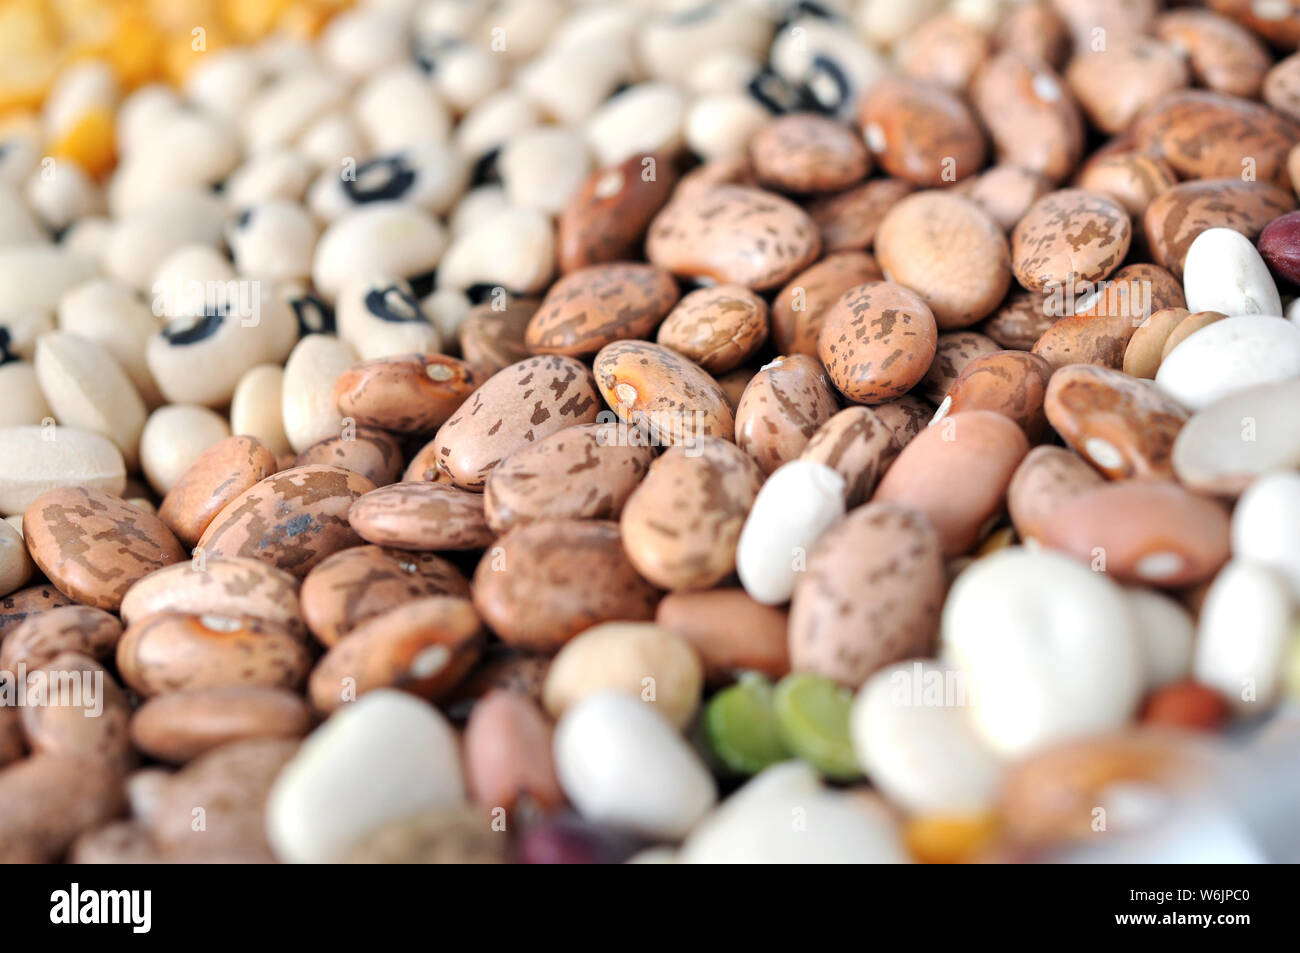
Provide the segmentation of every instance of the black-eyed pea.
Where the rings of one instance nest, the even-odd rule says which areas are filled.
[[[443,229],[429,213],[418,207],[404,203],[382,201],[367,204],[342,215],[327,227],[316,244],[311,272],[313,285],[326,301],[333,302],[348,283],[378,274],[390,275],[395,279],[410,279],[430,273],[438,264],[447,242]]]
[[[159,321],[146,302],[132,289],[108,279],[98,279],[81,284],[61,297],[58,308],[58,325],[61,330],[96,341],[108,351],[127,374],[148,408],[162,403],[162,397],[147,365],[146,356],[148,341],[158,331]]]
[[[341,433],[345,421],[334,404],[333,390],[336,379],[356,363],[357,355],[350,345],[333,335],[312,334],[305,337],[295,346],[286,363],[280,383],[283,432],[292,451],[300,452],[318,441]],[[263,386],[269,391],[274,387],[269,379]]]
[[[237,272],[245,278],[272,281],[305,280],[311,276],[312,257],[318,234],[318,228],[310,213],[299,203],[283,199],[273,199],[245,207],[227,231],[226,236]]]
[[[438,353],[442,346],[440,335],[420,306],[419,301],[405,281],[382,277],[370,277],[346,283],[339,291],[336,308],[339,337],[350,346],[363,361],[413,353]]]
[[[438,286],[465,290],[474,285],[489,285],[503,288],[514,295],[539,295],[550,283],[555,263],[555,233],[550,217],[535,209],[507,206],[470,224],[464,233],[453,237],[438,267]]]

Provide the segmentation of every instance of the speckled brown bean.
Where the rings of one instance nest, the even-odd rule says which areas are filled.
[[[122,624],[111,613],[86,606],[68,605],[37,614],[22,623],[0,643],[0,672],[15,672],[20,662],[32,670],[50,661],[63,652],[74,652],[97,661],[103,661],[113,657],[116,645],[122,634]]]
[[[931,521],[941,538],[945,557],[960,556],[976,544],[992,518],[1002,510],[1008,482],[1029,448],[1023,430],[1008,418],[992,411],[975,410],[949,416],[937,425],[926,429],[907,445],[881,481],[872,500],[897,503],[917,509]]]
[[[1205,90],[1182,90],[1166,95],[1135,121],[1131,130],[1135,146],[1141,151],[1164,158],[1179,175],[1189,179],[1240,178],[1244,170],[1253,171],[1254,181],[1289,189],[1286,167],[1287,152],[1300,137],[1300,125],[1261,104]]]
[[[649,230],[645,251],[650,261],[683,277],[712,279],[718,283],[737,283],[760,291],[780,286],[813,262],[820,251],[820,232],[803,210],[782,197],[761,190],[739,186],[721,186],[674,200],[656,217]]]
[[[758,183],[748,154],[745,152],[714,159],[696,166],[682,175],[680,182],[673,194],[673,199],[684,199],[694,196],[698,196],[718,186],[733,185],[756,188]]]
[[[847,292],[826,312],[819,338],[819,356],[830,379],[844,396],[854,402],[870,404],[883,402],[903,395],[925,376],[935,356],[937,329],[933,314],[923,300],[909,289],[891,282],[879,282],[859,286]]]
[[[576,357],[589,356],[611,341],[648,336],[678,301],[678,286],[669,272],[653,265],[620,262],[594,265],[571,272],[553,284],[526,328],[525,343],[531,353],[561,354]]]
[[[887,178],[870,180],[838,194],[819,198],[807,204],[806,209],[819,231],[824,253],[866,249],[872,246],[880,222],[891,206],[915,190],[913,185],[900,179]]]
[[[1052,7],[1050,0],[1027,0],[1027,2],[1014,4],[1006,10],[996,30],[996,36],[1001,49],[1016,53],[1027,60],[1039,62],[1053,69],[1058,69],[1065,64],[1070,52],[1071,40],[1066,23]]]
[[[714,685],[730,683],[739,671],[759,671],[774,679],[783,677],[790,669],[787,632],[788,614],[784,608],[764,605],[756,601],[741,588],[720,588],[699,592],[676,592],[667,594],[659,604],[655,618],[659,625],[676,633],[692,645],[703,663],[707,682]]]
[[[494,690],[501,689],[517,693],[540,705],[543,685],[551,662],[551,655],[513,649],[499,642],[489,642],[485,648],[482,659],[462,682],[440,701],[451,717],[464,720],[477,700]]]
[[[1090,564],[1103,554],[1105,572],[1122,581],[1167,586],[1192,585],[1215,574],[1229,557],[1229,514],[1221,503],[1188,492],[1176,484],[1130,480],[1107,484],[1075,496],[1048,517],[1042,530],[1042,543]]]
[[[568,426],[594,422],[600,409],[600,401],[591,372],[577,360],[557,354],[528,358],[497,373],[469,397],[439,431],[434,442],[437,463],[461,489],[481,491],[490,472],[509,454]]]
[[[1063,182],[1077,165],[1084,147],[1084,127],[1079,111],[1060,78],[1046,65],[1013,52],[1005,51],[985,62],[972,81],[969,94],[975,111],[991,135],[998,161],[1021,166],[1036,171],[1053,183]]]
[[[716,378],[718,384],[733,411],[737,407],[745,389],[758,369],[751,367],[743,367],[720,376]]]
[[[758,130],[750,140],[749,148],[752,164],[759,181],[763,186],[786,192],[801,193],[816,193],[840,190],[859,182],[871,171],[870,155],[860,139],[841,123],[815,113],[792,113],[775,119]]]
[[[786,462],[799,456],[814,433],[839,410],[839,403],[819,361],[806,355],[797,354],[778,358],[761,369],[750,381],[737,408],[735,420],[735,439],[737,444],[756,461],[764,474],[769,474]]]
[[[1120,38],[1099,50],[1092,47],[1073,56],[1065,73],[1065,78],[1070,90],[1093,125],[1104,133],[1115,134],[1123,132],[1141,111],[1169,92],[1188,86],[1189,75],[1183,56],[1168,45],[1150,37],[1136,35]]]
[[[238,685],[167,693],[147,700],[135,713],[130,722],[130,739],[140,750],[156,759],[173,764],[184,764],[222,745],[253,738],[297,739],[307,735],[314,722],[310,709],[299,695],[283,689],[261,686]]]
[[[263,618],[300,633],[305,631],[300,613],[297,578],[258,559],[238,557],[208,557],[171,566],[146,576],[129,589],[121,603],[120,614],[125,624],[130,624],[160,612],[173,611],[195,614],[225,613]]]
[[[28,754],[21,723],[21,709],[7,706],[0,709],[0,771],[23,758]]]
[[[916,392],[936,404],[940,403],[966,366],[979,357],[996,353],[1002,350],[996,342],[982,334],[972,331],[959,331],[938,334],[935,357]],[[926,414],[922,427],[927,424],[932,416],[932,412]]]
[[[367,545],[349,548],[330,556],[311,571],[303,581],[300,595],[303,618],[314,636],[326,646],[332,646],[358,625],[400,604],[435,595],[468,597],[470,589],[468,581],[452,563],[432,553],[418,553]]]
[[[985,28],[955,13],[939,13],[929,17],[901,39],[894,49],[900,69],[910,77],[935,83],[955,93],[962,93],[976,69],[990,55],[991,39]]]
[[[1076,301],[1077,313],[1057,320],[1034,345],[1033,351],[1055,368],[1071,364],[1091,364],[1118,369],[1122,367],[1126,348],[1136,330],[1153,312],[1186,304],[1182,286],[1168,271],[1155,265],[1140,263],[1123,267],[1095,290],[1099,292],[1088,298]],[[1056,303],[1054,297],[1049,297],[1049,305]]]
[[[975,203],[948,192],[934,190],[914,194],[896,204],[884,218],[876,237],[875,249],[878,261],[887,278],[914,290],[929,306],[940,329],[951,330],[969,326],[988,315],[1004,298],[1011,281],[1010,253],[1005,236],[990,216]]]
[[[807,570],[798,577],[791,602],[789,637],[791,664],[798,671],[813,671],[855,689],[884,665],[910,657],[931,655],[947,583],[940,536],[921,513],[906,507],[877,501],[858,508],[820,538],[808,557]]]
[[[49,584],[33,585],[0,598],[0,641],[5,638],[30,617],[34,617],[58,607],[71,605],[73,601]]]
[[[1020,351],[1003,351],[977,358],[966,366],[950,388],[935,417],[936,423],[948,415],[978,409],[995,411],[1011,419],[1024,430],[1029,441],[1035,442],[1043,436],[1048,422],[1042,407],[1052,369],[1042,358]]]
[[[1258,98],[1267,72],[1271,64],[1271,57],[1266,47],[1250,32],[1228,19],[1210,11],[1185,9],[1163,13],[1155,20],[1155,35],[1179,53],[1186,55],[1197,84],[1226,95],[1250,99]]]
[[[641,431],[607,423],[570,427],[510,455],[490,474],[482,499],[488,525],[498,533],[527,522],[544,518],[617,519],[627,499],[644,476],[655,456],[645,441],[636,440]]]
[[[438,449],[436,439],[430,441],[412,456],[402,476],[402,482],[415,482],[452,483],[451,476],[437,467]]]
[[[1051,191],[1051,184],[1039,173],[1010,164],[999,164],[959,184],[956,188],[958,192],[977,204],[987,212],[1004,232],[1009,232],[1038,198]]]
[[[475,606],[492,630],[507,644],[534,650],[553,651],[580,632],[603,621],[644,621],[652,618],[660,593],[639,575],[624,553],[617,522],[592,520],[541,520],[512,529],[484,554],[475,573],[472,586]]]
[[[82,759],[105,764],[123,775],[135,765],[135,759],[127,731],[132,706],[114,678],[97,662],[76,652],[64,652],[49,661],[28,670],[28,702],[22,709],[22,722],[28,745],[33,753]],[[83,686],[80,695],[65,696],[63,686],[68,679],[74,679]]]
[[[772,337],[778,353],[817,355],[819,333],[827,310],[848,290],[871,281],[882,280],[883,275],[874,257],[864,252],[850,251],[829,255],[797,276],[777,294],[772,306]]]
[[[619,524],[625,553],[637,571],[650,582],[665,590],[709,589],[735,570],[736,546],[743,525],[763,480],[755,462],[731,442],[708,437],[692,447],[673,447],[656,460],[623,509]]]
[[[1187,251],[1197,236],[1208,228],[1225,227],[1238,231],[1254,241],[1270,221],[1297,208],[1294,193],[1263,182],[1246,182],[1234,177],[1214,180],[1184,182],[1164,192],[1151,202],[1144,216],[1144,226],[1150,251],[1156,262],[1181,279]]]
[[[721,285],[694,291],[682,298],[659,327],[656,339],[658,343],[679,352],[715,376],[731,370],[748,360],[766,342],[768,335],[768,306],[765,300],[740,285]]]
[[[165,611],[128,626],[117,647],[116,660],[121,677],[137,694],[146,697],[173,691],[234,685],[260,685],[293,689],[302,684],[311,666],[311,657],[302,638],[285,627],[261,619],[211,614],[193,615]]]
[[[1119,267],[1128,251],[1131,238],[1129,214],[1109,196],[1080,189],[1067,189],[1048,194],[1036,202],[1012,232],[1011,252],[1014,274],[1023,288],[1036,291],[1050,290],[1055,287],[1077,290],[1083,283],[1100,281]]]
[[[488,693],[474,706],[465,729],[464,744],[466,779],[475,803],[485,808],[512,811],[525,798],[544,810],[554,810],[563,806],[566,800],[555,770],[552,754],[553,727],[538,705],[519,693],[498,689]]]
[[[348,517],[354,531],[366,542],[404,550],[429,551],[477,549],[487,545],[495,537],[485,521],[482,495],[445,484],[413,482],[392,484],[362,495],[352,505]]]
[[[845,502],[847,510],[858,506],[871,496],[880,478],[899,453],[902,445],[872,407],[853,406],[840,411],[823,424],[808,442],[799,458],[823,463],[845,478]]]
[[[473,391],[486,380],[486,376],[469,363],[441,354],[412,354],[379,359],[358,364],[339,376],[334,384],[334,400],[339,413],[360,425],[399,434],[431,433],[444,423]]]
[[[1086,163],[1076,178],[1075,183],[1078,188],[1108,195],[1120,204],[1129,214],[1134,223],[1140,223],[1147,208],[1154,199],[1177,184],[1177,177],[1164,159],[1132,152],[1120,152],[1098,156]],[[1139,237],[1135,232],[1134,241]]]
[[[125,795],[120,776],[114,767],[80,758],[68,758],[40,755],[24,759],[0,772],[0,863],[51,863],[57,861],[76,837],[81,833],[101,826],[120,814],[125,806]]]
[[[605,346],[595,357],[593,367],[596,383],[605,402],[623,421],[648,432],[655,444],[676,445],[704,435],[732,439],[735,431],[735,419],[729,403],[714,379],[700,367],[671,349],[646,341],[621,341]]]
[[[277,472],[277,463],[274,454],[255,438],[246,436],[232,436],[204,450],[181,475],[163,499],[158,515],[186,547],[193,547],[212,520],[224,506],[259,481]]]
[[[1050,298],[1039,292],[1032,292],[1016,287],[996,312],[978,326],[979,331],[1003,348],[1026,351],[1030,351],[1045,331],[1058,320],[1058,316],[1050,312],[1048,305]]]
[[[458,334],[464,361],[485,379],[505,368],[529,357],[529,352],[524,340],[528,324],[540,305],[540,300],[512,297],[498,304],[490,300],[474,306],[459,327]]]
[[[677,174],[672,163],[662,158],[637,154],[618,165],[594,171],[571,198],[558,222],[557,245],[559,266],[563,273],[594,264],[637,257],[645,233],[651,221],[668,201],[677,182]]]
[[[400,446],[395,438],[384,431],[367,427],[357,427],[354,432],[327,438],[309,446],[298,455],[294,462],[295,467],[330,465],[350,470],[363,476],[377,486],[385,486],[398,480],[403,471],[403,460]]]
[[[934,414],[935,408],[924,400],[914,395],[907,395],[896,400],[877,405],[872,409],[893,435],[900,448],[905,447],[918,434],[925,429]]]
[[[1046,445],[1033,448],[1017,468],[1007,491],[1008,509],[1013,525],[1021,539],[1041,539],[1044,525],[1054,512],[1074,496],[1101,485],[1105,481],[1087,462],[1069,450],[1054,446]]]
[[[1273,109],[1294,120],[1300,120],[1300,53],[1294,53],[1272,66],[1265,77],[1262,88],[1263,99]]]
[[[461,680],[477,660],[481,647],[482,624],[469,599],[446,596],[434,596],[402,605],[362,623],[334,645],[312,670],[308,688],[312,704],[326,714],[370,691],[381,688],[395,688],[433,700]]]
[[[1189,314],[1185,307],[1163,309],[1155,312],[1134,331],[1125,350],[1122,369],[1130,377],[1153,380],[1162,360],[1165,344],[1178,326]]]
[[[319,465],[289,468],[259,482],[228,504],[211,523],[197,544],[207,556],[240,556],[258,559],[301,578],[329,554],[360,542],[347,520],[347,512],[355,498],[375,488],[373,482],[358,473],[340,467]]]
[[[1052,377],[1045,405],[1048,419],[1067,444],[1111,479],[1173,479],[1171,456],[1175,439],[1187,418],[1186,411],[1151,384],[1118,371],[1089,365],[1071,365],[1059,369]]]
[[[150,572],[184,559],[184,553],[174,534],[160,519],[114,496],[95,489],[70,487],[46,491],[29,504],[24,516],[24,538],[34,561],[57,588],[79,603],[116,612],[127,589]]]
[[[209,751],[170,776],[161,790],[155,812],[147,824],[153,841],[166,856],[200,860],[214,855],[239,862],[272,862],[274,858],[266,839],[266,801],[276,777],[297,751],[300,743],[292,739],[254,738],[230,743]],[[194,807],[205,806],[204,826],[195,825]],[[223,832],[219,842],[212,836],[213,831]]]
[[[858,121],[867,144],[889,174],[923,187],[935,187],[962,180],[975,173],[984,165],[986,154],[984,135],[970,110],[959,96],[938,85],[897,75],[884,78],[871,87],[858,106]]]

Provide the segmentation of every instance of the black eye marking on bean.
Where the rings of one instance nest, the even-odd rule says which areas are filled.
[[[499,285],[482,283],[472,285],[465,290],[466,297],[475,305],[480,304],[488,300]]]
[[[381,288],[373,288],[367,292],[364,301],[365,306],[370,313],[381,320],[394,323],[427,322],[418,302],[412,294],[400,286],[392,285]]]
[[[225,180],[216,182],[210,184],[210,192],[215,195],[220,195],[224,193],[226,186]]]
[[[770,112],[777,115],[790,112],[800,111],[807,108],[807,93],[768,67],[755,74],[747,85],[747,92]]]
[[[343,190],[350,200],[357,204],[401,198],[415,182],[416,174],[403,154],[376,158],[363,163],[357,167],[355,177],[342,179]]]
[[[472,184],[476,186],[500,180],[496,164],[500,151],[499,147],[486,153],[475,162],[472,177]]]
[[[433,292],[436,283],[437,273],[436,268],[427,272],[406,278],[407,283],[410,287],[413,295],[418,299],[423,299]]]
[[[309,293],[289,299],[289,304],[295,315],[300,338],[312,334],[336,334],[336,320],[333,310],[321,299]]]
[[[11,337],[8,328],[4,326],[0,326],[0,365],[19,360],[18,356],[10,351]]]
[[[253,210],[251,207],[243,210],[236,219],[236,228],[241,230],[248,228],[253,216]]]
[[[163,328],[161,333],[170,344],[182,346],[201,342],[215,335],[223,325],[228,312],[228,303],[219,310],[212,308],[206,309],[203,315],[196,322],[189,318],[181,318],[175,319]]]
[[[701,22],[711,18],[717,13],[717,4],[702,4],[670,17],[669,22],[672,26],[686,25]]]
[[[843,68],[835,61],[824,54],[817,54],[813,59],[805,86],[810,107],[825,113],[835,113],[849,100],[851,92],[851,83]],[[815,81],[822,76],[829,78],[835,84],[835,99],[825,100],[817,94]]]
[[[461,45],[459,40],[455,37],[443,34],[439,34],[422,42],[412,42],[411,47],[412,57],[419,69],[427,75],[435,75],[438,69],[438,59],[440,55]]]

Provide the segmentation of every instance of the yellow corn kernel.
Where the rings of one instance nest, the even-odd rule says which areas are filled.
[[[906,820],[903,831],[905,844],[915,860],[921,863],[946,864],[971,862],[979,851],[991,842],[996,832],[997,823],[994,813],[968,815],[948,814],[919,815]]]
[[[193,28],[204,28],[210,30],[219,26],[220,18],[216,3],[212,0],[146,0],[144,12],[151,21],[165,34],[183,33],[188,34]]]
[[[77,162],[86,173],[96,178],[101,178],[111,170],[116,160],[114,122],[113,114],[109,110],[95,109],[87,112],[59,139],[50,145],[50,154],[57,158],[64,158]]]
[[[278,29],[289,35],[302,40],[309,40],[315,38],[324,26],[336,13],[350,5],[346,0],[293,0],[283,8],[276,24]]]
[[[256,41],[267,35],[275,25],[277,20],[288,5],[288,0],[227,0],[221,6],[221,12],[224,24],[237,39],[246,42]]]
[[[214,25],[210,27],[195,27],[186,32],[174,34],[164,41],[162,63],[164,76],[175,85],[182,86],[190,70],[207,54],[228,45],[227,36],[219,26]]]
[[[7,114],[14,111],[38,110],[56,76],[56,60],[52,57],[7,57],[0,54],[0,113]]]

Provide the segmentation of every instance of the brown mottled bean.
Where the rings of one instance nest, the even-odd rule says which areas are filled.
[[[1271,67],[1265,77],[1262,88],[1263,100],[1275,110],[1292,119],[1300,121],[1300,53],[1294,53]]]
[[[858,121],[868,145],[887,173],[919,186],[935,187],[967,178],[984,166],[986,147],[983,133],[970,110],[959,96],[938,85],[902,76],[892,76],[875,83],[859,104]]]
[[[126,804],[121,776],[113,766],[88,759],[38,755],[24,759],[0,772],[0,863],[51,863],[58,860],[79,834],[103,825],[121,813]]]
[[[874,502],[858,508],[822,536],[809,554],[807,570],[797,577],[790,609],[790,658],[795,670],[816,672],[855,689],[884,665],[910,657],[930,655],[934,644],[947,581],[939,535],[921,512],[888,502]]]
[[[414,354],[382,358],[357,364],[339,376],[334,384],[334,400],[339,413],[365,428],[376,428],[396,434],[431,433],[444,423],[473,391],[485,381],[487,376],[470,363],[440,354]]]
[[[928,18],[900,40],[894,50],[901,70],[914,79],[933,82],[959,94],[964,91],[976,69],[991,53],[991,38],[983,27],[955,13],[939,13]]]
[[[369,543],[400,549],[421,551],[478,549],[490,543],[494,535],[485,522],[483,495],[445,484],[417,482],[408,482],[382,487],[358,497],[349,511],[348,518],[356,534]]]
[[[293,691],[265,686],[237,685],[172,692],[150,698],[136,710],[130,721],[130,739],[140,750],[159,760],[175,764],[183,764],[225,744],[256,738],[298,739],[310,732],[314,719],[305,701]]]
[[[204,450],[176,481],[163,500],[157,514],[185,546],[193,547],[212,520],[223,507],[254,484],[276,472],[278,468],[274,454],[255,438],[246,436],[232,436]]]
[[[663,157],[638,155],[630,157],[617,166],[600,169],[592,173],[570,199],[558,222],[557,245],[560,270],[565,273],[594,264],[637,257],[643,237],[651,221],[668,201],[677,182],[677,174],[672,163]]]
[[[507,457],[489,476],[482,499],[488,525],[498,533],[533,520],[545,518],[617,519],[626,501],[650,467],[655,454],[639,430],[605,423],[581,425],[564,429]]]
[[[312,670],[308,688],[312,704],[321,712],[330,713],[345,703],[377,688],[394,688],[434,700],[463,678],[479,657],[482,624],[469,599],[450,596],[434,596],[407,603],[363,622],[337,642]]]
[[[593,265],[570,272],[554,283],[530,320],[525,333],[525,344],[531,353],[561,354],[575,357],[588,356],[614,340],[647,337],[669,312],[678,299],[677,284],[667,270],[652,265],[619,262]]]
[[[1022,539],[1041,539],[1044,525],[1055,511],[1076,495],[1101,485],[1105,480],[1084,460],[1069,450],[1044,444],[1031,450],[1017,468],[1007,490],[1008,511],[1017,533]]]
[[[593,367],[596,383],[605,402],[624,422],[646,431],[657,444],[676,445],[704,435],[732,439],[735,429],[735,418],[726,397],[710,375],[693,362],[667,347],[644,341],[619,341],[606,346],[595,357]]]
[[[71,600],[52,585],[42,584],[28,587],[12,593],[0,599],[0,640],[4,639],[29,618],[37,616],[52,609],[73,604]]]
[[[490,472],[508,455],[567,426],[594,422],[600,409],[600,401],[591,372],[577,360],[559,355],[544,355],[523,360],[498,372],[470,396],[435,436],[433,453],[439,468],[446,472],[458,488],[481,491]]]
[[[905,447],[915,436],[926,428],[934,413],[934,407],[920,398],[913,395],[907,395],[896,400],[883,403],[871,408],[892,433],[900,448]]]
[[[1036,202],[1012,231],[1011,256],[1016,279],[1028,290],[1043,291],[1059,286],[1068,290],[1103,279],[1119,267],[1128,251],[1131,238],[1131,226],[1127,212],[1109,196],[1080,189],[1066,189],[1048,194]]]
[[[160,519],[100,490],[72,487],[49,490],[32,501],[24,516],[24,538],[34,561],[54,585],[76,602],[116,612],[129,586],[155,569],[183,560],[184,554],[174,534]]]
[[[879,403],[904,395],[925,376],[935,356],[937,328],[932,312],[920,297],[903,286],[887,281],[858,286],[846,292],[826,313],[819,337],[819,355],[829,378],[847,399],[861,403]]]
[[[469,582],[453,564],[433,553],[417,553],[371,545],[350,548],[330,556],[311,571],[303,581],[300,595],[303,618],[314,636],[326,646],[332,646],[358,625],[400,604],[429,596],[442,595],[468,597]]]
[[[1268,50],[1254,34],[1213,11],[1184,9],[1168,11],[1156,18],[1155,35],[1179,53],[1186,56],[1193,75],[1199,84],[1217,92],[1246,99],[1258,98],[1271,61]]]
[[[780,286],[813,262],[821,249],[818,227],[801,208],[776,194],[741,186],[721,186],[673,200],[653,221],[647,238],[646,251],[649,261],[685,278],[709,278],[719,283],[737,283],[760,291]]]
[[[0,671],[15,672],[20,663],[32,670],[49,662],[64,652],[76,653],[96,661],[104,661],[112,657],[123,630],[122,625],[111,613],[86,606],[66,605],[34,615],[20,624],[0,644]]]
[[[839,404],[822,366],[815,358],[800,354],[778,358],[761,369],[749,382],[737,408],[735,420],[735,439],[738,446],[755,460],[765,475],[799,455],[817,429],[839,410]]]
[[[827,310],[848,290],[871,281],[882,280],[883,275],[874,257],[864,252],[848,251],[829,255],[797,276],[777,294],[772,306],[772,338],[779,353],[817,355],[819,335]]]
[[[135,765],[135,757],[126,731],[131,709],[128,699],[113,677],[94,660],[76,652],[63,652],[52,659],[28,670],[28,702],[22,709],[22,722],[28,745],[34,754],[75,758],[106,765],[123,775]],[[82,686],[80,693],[65,694],[64,681],[73,678]]]
[[[978,331],[1003,348],[1026,351],[1032,350],[1036,342],[1059,317],[1049,309],[1050,297],[1039,292],[1031,292],[1017,287],[991,316],[978,326]]]
[[[917,392],[934,403],[940,403],[966,366],[978,357],[999,352],[1001,348],[992,339],[974,331],[956,331],[938,334],[935,356]],[[927,425],[932,416],[932,412],[926,414],[921,426]]]
[[[845,481],[845,502],[847,510],[858,506],[871,496],[880,478],[902,449],[902,444],[873,408],[854,406],[838,412],[816,431],[799,458],[822,463],[841,475]]]
[[[976,113],[990,133],[998,162],[1014,164],[1039,173],[1054,184],[1064,181],[1076,166],[1083,151],[1084,129],[1079,111],[1060,77],[1045,62],[1032,60],[1016,52],[1004,51],[985,62],[972,80],[969,94]]]
[[[703,438],[691,447],[672,447],[651,465],[648,473],[626,502],[619,523],[624,550],[635,569],[654,585],[667,590],[707,589],[734,571],[737,544],[742,527],[763,480],[756,462],[734,444],[717,438]]]
[[[1179,52],[1154,38],[1139,35],[1123,37],[1101,49],[1089,49],[1076,55],[1070,62],[1064,75],[1070,90],[1093,125],[1105,133],[1115,134],[1124,131],[1138,114],[1165,94],[1188,86],[1189,74],[1184,59]]]
[[[1144,216],[1144,226],[1149,248],[1156,262],[1181,280],[1187,251],[1197,236],[1208,228],[1225,227],[1238,231],[1254,241],[1270,221],[1296,208],[1296,201],[1288,183],[1284,190],[1263,181],[1242,181],[1239,177],[1185,182],[1168,189],[1151,201]]]
[[[811,113],[795,113],[781,116],[761,128],[750,140],[749,149],[754,170],[762,186],[795,193],[820,193],[844,189],[865,178],[871,169],[871,157],[861,140],[846,126],[822,115]]]
[[[1051,190],[1051,185],[1040,173],[1009,164],[999,164],[959,184],[956,190],[985,210],[1004,232],[1010,232],[1036,200]]]
[[[171,691],[234,685],[260,685],[293,689],[303,684],[312,662],[302,638],[286,627],[261,619],[212,614],[194,615],[165,611],[128,626],[117,647],[116,663],[123,680],[138,694],[147,697]]]
[[[1043,403],[1052,369],[1048,363],[1038,356],[1020,351],[1003,351],[979,357],[968,364],[951,386],[935,417],[936,424],[948,415],[978,409],[995,411],[1009,418],[1022,428],[1030,442],[1036,442],[1044,434],[1047,424]]]
[[[257,559],[240,557],[209,557],[167,567],[145,577],[130,588],[121,602],[120,614],[125,624],[130,624],[165,610],[192,614],[227,613],[263,618],[301,633],[304,628],[299,606],[297,577]]]
[[[694,291],[682,298],[659,327],[656,339],[658,343],[679,352],[713,375],[723,374],[748,360],[766,342],[768,335],[768,307],[766,301],[740,285],[721,285]]]
[[[330,465],[357,472],[377,486],[385,486],[398,480],[403,471],[403,461],[400,446],[395,438],[384,431],[368,427],[356,427],[355,431],[324,439],[304,449],[293,462],[295,467]]]
[[[623,551],[618,524],[610,521],[547,519],[516,527],[498,539],[479,562],[472,585],[475,606],[491,629],[511,646],[552,652],[579,632],[606,620],[638,621],[651,619],[660,593],[637,573]]]
[[[360,542],[346,518],[354,499],[375,488],[373,482],[359,473],[336,466],[315,465],[289,468],[259,482],[232,501],[217,515],[199,540],[198,547],[208,556],[235,556],[256,558],[300,578],[331,553]]]
[[[880,222],[891,206],[915,190],[911,183],[895,178],[871,179],[838,194],[818,198],[807,204],[806,209],[819,231],[824,252],[828,254],[841,251],[864,250],[872,246]]]
[[[1070,446],[1111,479],[1173,479],[1171,456],[1174,442],[1188,415],[1181,407],[1146,381],[1131,378],[1119,371],[1087,365],[1071,365],[1059,369],[1053,376],[1047,392],[1046,411],[1051,424]]]
[[[1135,223],[1140,223],[1147,208],[1154,199],[1177,184],[1177,177],[1165,161],[1156,157],[1130,152],[1119,152],[1097,156],[1087,162],[1076,178],[1075,184],[1078,188],[1108,195],[1124,208]],[[1134,241],[1140,236],[1135,232]]]
[[[759,671],[773,678],[781,678],[790,671],[787,630],[788,614],[784,608],[760,604],[741,588],[718,588],[705,591],[668,593],[660,602],[654,619],[659,625],[676,633],[692,645],[703,663],[707,682],[714,685],[730,683],[740,671]]]
[[[510,297],[498,307],[494,301],[486,301],[472,308],[457,331],[464,361],[484,380],[511,365],[526,359],[530,355],[525,340],[526,328],[541,302],[535,299]]]

